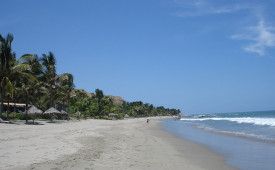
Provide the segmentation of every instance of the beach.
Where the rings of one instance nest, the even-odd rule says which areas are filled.
[[[83,169],[235,169],[224,163],[224,158],[209,150],[205,147],[196,143],[181,139],[170,133],[163,130],[161,123],[162,118],[151,118],[148,125],[145,118],[138,119],[118,120],[96,120],[66,121],[59,121],[55,123],[40,122],[41,125],[11,124],[0,124],[0,130],[1,134],[0,139],[0,161],[1,159],[0,169]]]

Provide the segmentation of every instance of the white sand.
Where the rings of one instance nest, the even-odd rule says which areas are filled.
[[[222,157],[215,154],[200,145],[187,141],[179,139],[169,133],[161,130],[158,118],[151,119],[149,124],[146,124],[146,119],[141,118],[139,119],[119,120],[115,121],[101,120],[88,120],[76,122],[54,123],[42,123],[45,125],[28,125],[0,124],[0,169],[97,169],[233,169],[231,166],[225,165]]]

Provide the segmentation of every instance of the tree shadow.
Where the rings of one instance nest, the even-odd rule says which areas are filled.
[[[38,122],[28,122],[23,124],[30,125],[45,125],[45,124]]]

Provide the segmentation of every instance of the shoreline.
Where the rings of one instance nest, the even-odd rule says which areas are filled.
[[[226,159],[225,156],[219,154],[205,146],[196,142],[191,141],[187,139],[184,139],[180,137],[175,134],[168,131],[164,129],[163,125],[160,124],[163,123],[163,120],[159,120],[161,121],[155,126],[158,126],[156,130],[155,131],[161,134],[157,134],[161,139],[166,141],[182,154],[182,158],[188,160],[192,164],[194,164],[203,169],[225,169],[223,170],[232,169],[239,169],[225,163]]]
[[[164,129],[173,134],[179,137],[189,141],[197,143],[220,155],[224,156],[226,164],[235,167],[242,169],[262,169],[264,166],[264,169],[274,169],[275,148],[273,143],[269,143],[264,141],[260,141],[252,140],[248,138],[239,137],[226,134],[213,133],[213,132],[198,128],[191,123],[179,122],[181,121],[176,122],[169,120],[165,120],[163,124]]]
[[[85,120],[77,122],[71,122],[59,124],[47,124],[42,126],[20,125],[8,125],[0,126],[0,131],[2,135],[0,138],[1,150],[0,155],[1,159],[4,163],[1,165],[0,169],[42,169],[132,169],[227,169],[236,169],[224,163],[224,158],[218,155],[201,145],[181,139],[163,129],[160,118],[150,118],[150,123],[146,124],[146,118],[140,118],[138,119],[118,120],[114,121],[104,120]],[[21,150],[23,153],[16,153]]]

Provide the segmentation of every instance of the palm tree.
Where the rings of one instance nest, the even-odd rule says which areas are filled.
[[[13,96],[14,88],[12,84],[12,79],[20,74],[24,77],[28,76],[28,74],[24,72],[31,69],[30,68],[28,64],[21,62],[32,58],[32,55],[24,55],[17,60],[16,61],[16,56],[11,47],[13,40],[13,36],[9,33],[6,38],[3,38],[0,33],[0,43],[1,41],[0,48],[0,56],[1,60],[0,67],[0,78],[1,96],[1,100],[0,117],[2,117],[3,108],[3,104],[6,91],[10,93],[12,97]]]
[[[43,80],[47,83],[45,84],[49,87],[50,99],[50,107],[53,107],[53,88],[54,90],[56,83],[55,85],[56,75],[56,60],[54,54],[51,52],[49,52],[49,55],[43,54],[42,55],[42,63],[44,71]]]
[[[95,98],[97,102],[98,109],[96,110],[98,110],[98,114],[100,115],[103,109],[103,104],[102,106],[101,102],[104,96],[103,91],[99,89],[96,89],[95,92]]]
[[[6,38],[3,38],[1,34],[0,35],[0,56],[1,60],[0,69],[0,78],[1,96],[1,104],[0,113],[0,117],[2,117],[3,108],[3,104],[5,95],[5,90],[7,90],[9,88],[10,91],[12,91],[11,84],[8,78],[9,72],[10,74],[11,67],[10,62],[11,64],[12,60],[15,60],[15,56],[12,52],[11,46],[13,41],[13,35],[9,34],[8,34]]]
[[[40,64],[37,56],[32,56],[32,58],[24,61],[24,62],[30,66],[30,70],[27,72],[23,73],[24,75],[23,77],[22,75],[21,86],[23,91],[26,98],[25,102],[26,104],[26,110],[25,114],[26,120],[26,124],[28,121],[28,108],[29,100],[31,95],[34,96],[34,92],[37,88],[38,84],[39,85],[37,77],[38,76],[42,73],[42,68],[41,64]]]
[[[110,98],[106,96],[104,96],[103,91],[99,89],[96,89],[95,92],[95,99],[97,103],[98,108],[97,111],[98,109],[98,114],[102,116],[103,116],[107,113],[108,113],[113,104]]]
[[[54,103],[54,101],[61,98],[66,98],[64,99],[70,100],[71,94],[74,87],[73,80],[73,75],[68,73],[66,73],[59,75],[56,74],[56,60],[54,54],[51,52],[50,51],[48,55],[44,54],[42,56],[43,73],[42,80],[46,82],[46,86],[49,88],[50,100],[50,107],[53,107]],[[64,90],[59,90],[62,89]]]
[[[64,105],[65,99],[68,103],[68,108],[67,112],[69,113],[70,101],[74,87],[75,87],[73,80],[73,75],[69,73],[65,73],[63,74],[62,74],[58,76],[57,77],[57,82],[60,86],[59,87],[62,98],[62,99]],[[64,109],[63,107],[62,109]]]

